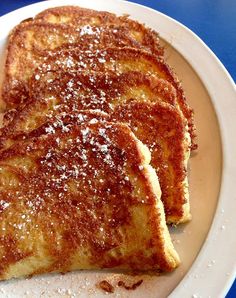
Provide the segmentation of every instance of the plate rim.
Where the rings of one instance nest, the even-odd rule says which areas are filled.
[[[228,291],[236,276],[236,260],[228,260],[227,267],[225,264],[222,271],[222,263],[218,262],[218,257],[232,255],[234,252],[232,248],[236,246],[236,239],[233,229],[229,229],[225,232],[220,231],[224,223],[222,215],[222,211],[224,208],[224,218],[227,218],[231,226],[236,227],[236,218],[233,213],[236,203],[236,194],[233,194],[233,187],[236,183],[236,168],[231,161],[236,151],[236,141],[233,128],[236,127],[236,119],[233,118],[236,113],[236,87],[232,78],[224,66],[216,56],[210,49],[197,35],[184,25],[178,21],[158,11],[146,6],[132,2],[120,0],[109,0],[109,4],[118,4],[129,9],[135,8],[144,12],[150,13],[150,19],[158,14],[158,16],[166,26],[167,30],[160,33],[160,36],[172,45],[189,63],[201,80],[210,96],[213,107],[216,113],[219,125],[222,143],[222,155],[223,159],[221,185],[217,206],[212,223],[207,236],[197,256],[188,272],[172,292],[169,297],[188,297],[185,295],[196,295],[196,297],[211,295],[220,295],[223,297]],[[7,18],[17,15],[19,20],[19,12],[30,7],[42,7],[42,8],[65,5],[80,5],[86,7],[89,1],[83,0],[72,0],[68,1],[62,0],[51,0],[49,1],[43,1],[28,5],[8,13],[0,17],[0,26],[2,22],[5,28]],[[207,265],[209,261],[209,253],[213,260],[217,260],[211,270],[207,270]],[[179,31],[182,35],[181,39],[176,39],[173,44],[172,32]],[[215,250],[217,241],[222,244],[230,242],[231,251],[228,246],[221,245],[219,255],[219,247]],[[194,54],[200,57],[206,67],[202,68],[202,64],[193,58]],[[96,0],[96,5],[107,3],[105,0]],[[204,288],[202,282],[208,280],[208,286]],[[204,271],[204,276],[199,276]],[[220,82],[219,87],[216,82]],[[220,87],[224,84],[224,89]],[[183,44],[187,39],[187,43]]]

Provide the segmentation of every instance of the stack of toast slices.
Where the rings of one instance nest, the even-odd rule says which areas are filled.
[[[120,16],[107,12],[102,12],[74,6],[64,6],[48,9],[16,26],[9,35],[1,94],[1,110],[4,114],[0,137],[0,280],[51,272],[66,272],[72,270],[110,268],[114,269],[172,271],[180,264],[179,257],[172,244],[167,224],[177,225],[191,220],[188,185],[187,168],[190,152],[197,149],[193,113],[186,100],[181,84],[173,70],[165,61],[164,52],[157,33],[127,16]]]

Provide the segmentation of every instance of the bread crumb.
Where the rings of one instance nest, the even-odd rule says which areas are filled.
[[[105,291],[105,292],[110,293],[114,293],[114,288],[108,281],[104,280],[100,282],[99,281],[98,287]]]

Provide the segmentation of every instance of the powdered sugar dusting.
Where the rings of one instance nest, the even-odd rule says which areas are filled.
[[[5,209],[9,207],[10,203],[3,200],[0,200],[0,212]]]
[[[81,32],[80,33],[80,36],[86,35],[86,34],[90,35],[94,35],[99,33],[100,31],[98,27],[93,28],[89,25],[86,25],[82,27],[77,29],[77,31]]]
[[[96,112],[92,111],[90,116],[89,112],[69,115],[65,113],[51,118],[45,129],[46,135],[42,135],[41,141],[32,147],[26,144],[25,149],[27,153],[27,158],[31,158],[35,162],[35,167],[19,165],[18,169],[24,166],[24,185],[15,193],[14,187],[8,191],[9,198],[17,196],[19,204],[23,204],[20,208],[21,212],[11,218],[11,212],[9,213],[10,219],[0,230],[7,233],[10,229],[14,229],[14,234],[22,244],[32,238],[30,231],[32,227],[36,234],[40,232],[43,226],[44,236],[56,249],[64,243],[60,238],[51,242],[51,238],[54,234],[54,224],[60,230],[63,222],[70,226],[69,232],[73,230],[73,226],[82,220],[76,238],[76,243],[82,244],[86,237],[91,237],[89,233],[105,233],[99,239],[101,247],[108,245],[110,238],[106,236],[108,225],[105,229],[106,220],[110,222],[111,217],[115,220],[116,206],[118,202],[115,198],[118,184],[123,187],[131,187],[124,171],[125,156],[124,151],[115,146],[112,137],[112,124],[96,120]],[[107,193],[114,195],[113,211],[104,222],[103,209],[107,204]],[[6,211],[11,205],[8,201],[0,200],[1,211]],[[86,226],[88,221],[92,226],[91,232]],[[73,118],[79,121],[79,126],[72,122]],[[93,206],[99,203],[101,208]],[[109,172],[109,179],[104,179]],[[89,219],[84,221],[79,216]],[[127,220],[125,212],[123,220]],[[46,215],[47,221],[42,220]],[[62,258],[62,251],[58,254]],[[90,118],[92,122],[85,121]],[[54,218],[56,214],[59,221]],[[73,217],[78,219],[72,221]],[[64,291],[60,290],[59,295]],[[86,200],[82,199],[85,195]],[[82,232],[84,228],[86,232]]]

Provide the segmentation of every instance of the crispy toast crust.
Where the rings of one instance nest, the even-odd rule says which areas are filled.
[[[40,80],[33,78],[29,84],[33,100],[26,105],[22,110],[18,112],[10,123],[0,130],[0,149],[7,148],[15,142],[32,135],[31,130],[35,134],[39,125],[41,130],[51,122],[54,131],[62,120],[58,119],[55,126],[49,119],[54,115],[64,114],[64,119],[74,111],[78,111],[82,109],[98,109],[106,112],[119,121],[128,123],[133,131],[141,141],[149,147],[152,152],[152,164],[159,174],[161,187],[163,192],[162,197],[168,223],[180,223],[190,219],[188,195],[188,186],[185,161],[190,145],[189,141],[186,136],[186,122],[181,113],[176,107],[176,92],[172,85],[165,80],[135,72],[124,73],[119,76],[110,74],[105,75],[101,73],[86,74],[79,72],[50,71],[40,75]]]
[[[5,78],[3,83],[2,98],[4,102],[6,102],[8,108],[15,108],[22,103],[26,102],[28,98],[27,95],[28,88],[27,81],[32,75],[35,68],[43,62],[45,58],[50,55],[50,51],[73,47],[78,46],[82,51],[91,48],[95,49],[100,47],[112,45],[121,47],[124,46],[141,47],[143,46],[129,36],[127,32],[121,28],[117,29],[112,28],[100,28],[99,31],[94,29],[94,34],[85,34],[81,36],[81,32],[67,26],[59,24],[51,24],[39,22],[27,22],[22,24],[21,24],[14,29],[9,39],[5,69]]]
[[[48,71],[48,65],[50,65],[50,71],[61,69],[72,72],[80,70],[83,71],[90,71],[111,72],[119,75],[131,71],[138,71],[144,74],[154,75],[160,78],[167,80],[175,89],[177,93],[177,103],[184,116],[188,122],[188,127],[192,142],[191,146],[192,150],[197,148],[195,141],[195,127],[193,119],[193,111],[187,103],[183,89],[180,82],[173,71],[165,62],[162,58],[159,58],[145,51],[128,47],[120,48],[112,48],[114,47],[96,51],[81,51],[77,48],[66,50],[62,50],[61,52],[51,56],[41,65],[35,70],[34,76],[39,79],[44,73]]]
[[[162,201],[164,205],[167,223],[178,224],[190,220],[189,194],[187,172],[187,164],[189,156],[189,138],[185,124],[180,113],[175,107],[163,102],[155,103],[134,102],[117,106],[111,114],[110,119],[126,123],[132,130],[140,141],[147,145],[152,155],[151,164],[156,171],[158,175],[162,192]]]
[[[158,55],[162,55],[163,51],[159,44],[158,36],[152,30],[137,22],[130,20],[126,17],[117,17],[113,14],[83,9],[76,7],[64,7],[58,9],[67,16],[61,15],[60,20],[52,22],[47,21],[48,13],[42,14],[35,19],[27,20],[16,26],[10,34],[7,51],[7,57],[5,69],[5,80],[3,85],[2,98],[2,103],[6,102],[7,108],[16,108],[18,105],[27,100],[26,92],[27,86],[26,81],[32,74],[33,69],[39,65],[50,52],[52,50],[59,49],[64,47],[69,48],[75,45],[81,49],[95,49],[110,46],[119,46],[117,47],[127,46],[144,49]],[[63,20],[70,18],[70,22],[64,22]],[[92,20],[98,18],[96,25]]]
[[[164,61],[145,51],[124,47],[126,48],[108,48],[103,50],[93,51],[88,50],[86,51],[81,51],[77,48],[67,50],[63,50],[60,52],[50,56],[46,61],[35,70],[34,77],[39,80],[45,73],[60,70],[72,72],[80,70],[85,72],[90,71],[94,71],[111,72],[119,75],[127,72],[136,70],[144,74],[154,75],[168,81],[176,90],[178,103],[184,115],[188,120],[190,127],[193,125],[193,114],[192,109],[188,106],[183,90],[179,81],[169,66]]]
[[[57,24],[71,24],[76,27],[78,27],[78,24],[99,26],[103,24],[126,28],[134,39],[139,42],[148,49],[155,55],[159,56],[163,56],[164,53],[163,48],[160,44],[158,34],[153,30],[140,23],[129,18],[128,15],[117,16],[112,13],[84,8],[76,6],[62,6],[60,7],[50,8],[36,15],[35,20],[39,20],[50,23]]]
[[[187,163],[189,155],[189,140],[186,134],[186,128],[180,112],[172,106],[166,103],[152,103],[132,101],[132,102],[115,106],[112,112],[108,114],[95,111],[82,111],[74,112],[63,105],[56,112],[65,111],[55,115],[49,114],[44,116],[44,120],[37,123],[37,126],[25,129],[17,132],[12,126],[10,131],[8,125],[8,137],[1,137],[3,147],[9,147],[14,143],[27,138],[37,137],[50,131],[54,133],[64,128],[62,124],[81,123],[90,121],[95,122],[97,118],[101,121],[110,120],[124,122],[128,124],[137,137],[149,148],[152,154],[152,160],[151,164],[157,172],[159,177],[162,191],[162,201],[164,204],[167,222],[176,224],[188,221],[191,218],[190,213],[188,194]],[[39,128],[38,123],[43,123]]]
[[[119,75],[113,73],[95,72],[87,73],[87,71],[65,71],[60,69],[56,71],[48,71],[40,74],[40,79],[34,76],[29,80],[29,96],[36,101],[40,98],[56,97],[59,100],[69,105],[73,104],[72,108],[83,109],[100,109],[108,113],[115,105],[135,100],[141,101],[156,102],[160,101],[165,102],[177,107],[178,106],[175,88],[168,82],[153,75],[154,76],[147,75],[137,71],[124,72]]]
[[[72,113],[70,112],[83,109],[98,109],[109,113],[113,110],[115,106],[123,103],[127,103],[134,100],[152,102],[164,101],[172,105],[176,105],[176,94],[174,89],[171,84],[154,76],[148,76],[138,72],[130,72],[119,75],[113,74],[94,73],[86,74],[82,72],[71,72],[58,71],[54,72],[47,72],[42,75],[40,80],[36,80],[34,76],[29,83],[31,100],[20,110],[15,112],[14,115],[5,120],[5,126],[0,131],[0,149],[4,148],[24,134],[40,126],[53,114],[57,114],[61,112]]]
[[[113,121],[126,123],[131,129],[138,139],[149,148],[152,157],[151,161],[151,165],[156,171],[158,175],[162,193],[161,199],[164,205],[166,220],[168,224],[177,224],[186,222],[191,219],[189,197],[187,170],[187,165],[189,157],[189,144],[190,140],[180,112],[169,104],[161,102],[157,103],[152,103],[132,101],[132,102],[115,106],[113,110],[110,114],[98,112],[93,110],[88,111],[68,112],[63,112],[45,122],[42,126],[26,134],[17,135],[19,139],[32,137],[36,137],[43,134],[51,130],[56,132],[63,129],[62,123],[69,125],[73,123],[96,122],[96,118],[100,121]]]
[[[43,63],[47,56],[53,55],[51,51],[56,50],[56,54],[63,47],[67,48],[76,47],[80,50],[93,50],[112,46],[119,47],[127,46],[135,48],[144,49],[154,55],[154,58],[163,56],[163,50],[160,46],[158,36],[154,31],[135,21],[131,20],[126,16],[122,16],[118,17],[113,14],[105,12],[100,12],[74,6],[64,6],[49,9],[42,12],[33,19],[27,20],[14,28],[9,38],[7,59],[5,69],[5,78],[2,90],[2,108],[6,104],[8,109],[15,108],[29,100],[28,93],[29,93],[28,80],[32,75],[35,68],[41,63]],[[193,122],[193,112],[189,107],[186,102],[183,90],[179,81],[170,68],[166,65],[159,70],[159,75],[164,75],[164,77],[173,84],[177,91],[179,100],[179,105],[184,115],[188,120],[189,131],[192,139],[191,149],[196,149],[197,146],[194,140],[195,134],[195,128]],[[128,60],[130,52],[126,53]],[[133,54],[131,54],[130,61],[133,57]],[[22,59],[23,55],[25,59]]]
[[[127,126],[123,124],[99,121],[95,123],[65,125],[59,130],[34,138],[29,138],[14,145],[0,154],[0,177],[2,184],[0,190],[2,199],[0,205],[0,253],[0,278],[5,279],[48,272],[64,272],[77,269],[108,268],[128,268],[142,270],[157,270],[172,271],[179,263],[179,258],[173,247],[168,230],[165,223],[165,218],[162,204],[160,200],[160,191],[156,174],[148,164],[150,160],[150,153],[135,137]],[[4,184],[6,180],[12,183]]]
[[[33,18],[25,20],[13,29],[9,37],[2,94],[2,99],[7,109],[4,119],[5,126],[0,131],[0,280],[51,272],[64,272],[81,269],[118,268],[122,269],[171,271],[179,265],[179,258],[173,247],[166,223],[175,224],[185,222],[191,219],[188,188],[187,165],[191,149],[196,149],[193,112],[187,103],[181,83],[174,72],[165,61],[157,33],[128,17],[74,6],[63,6],[45,10]]]

